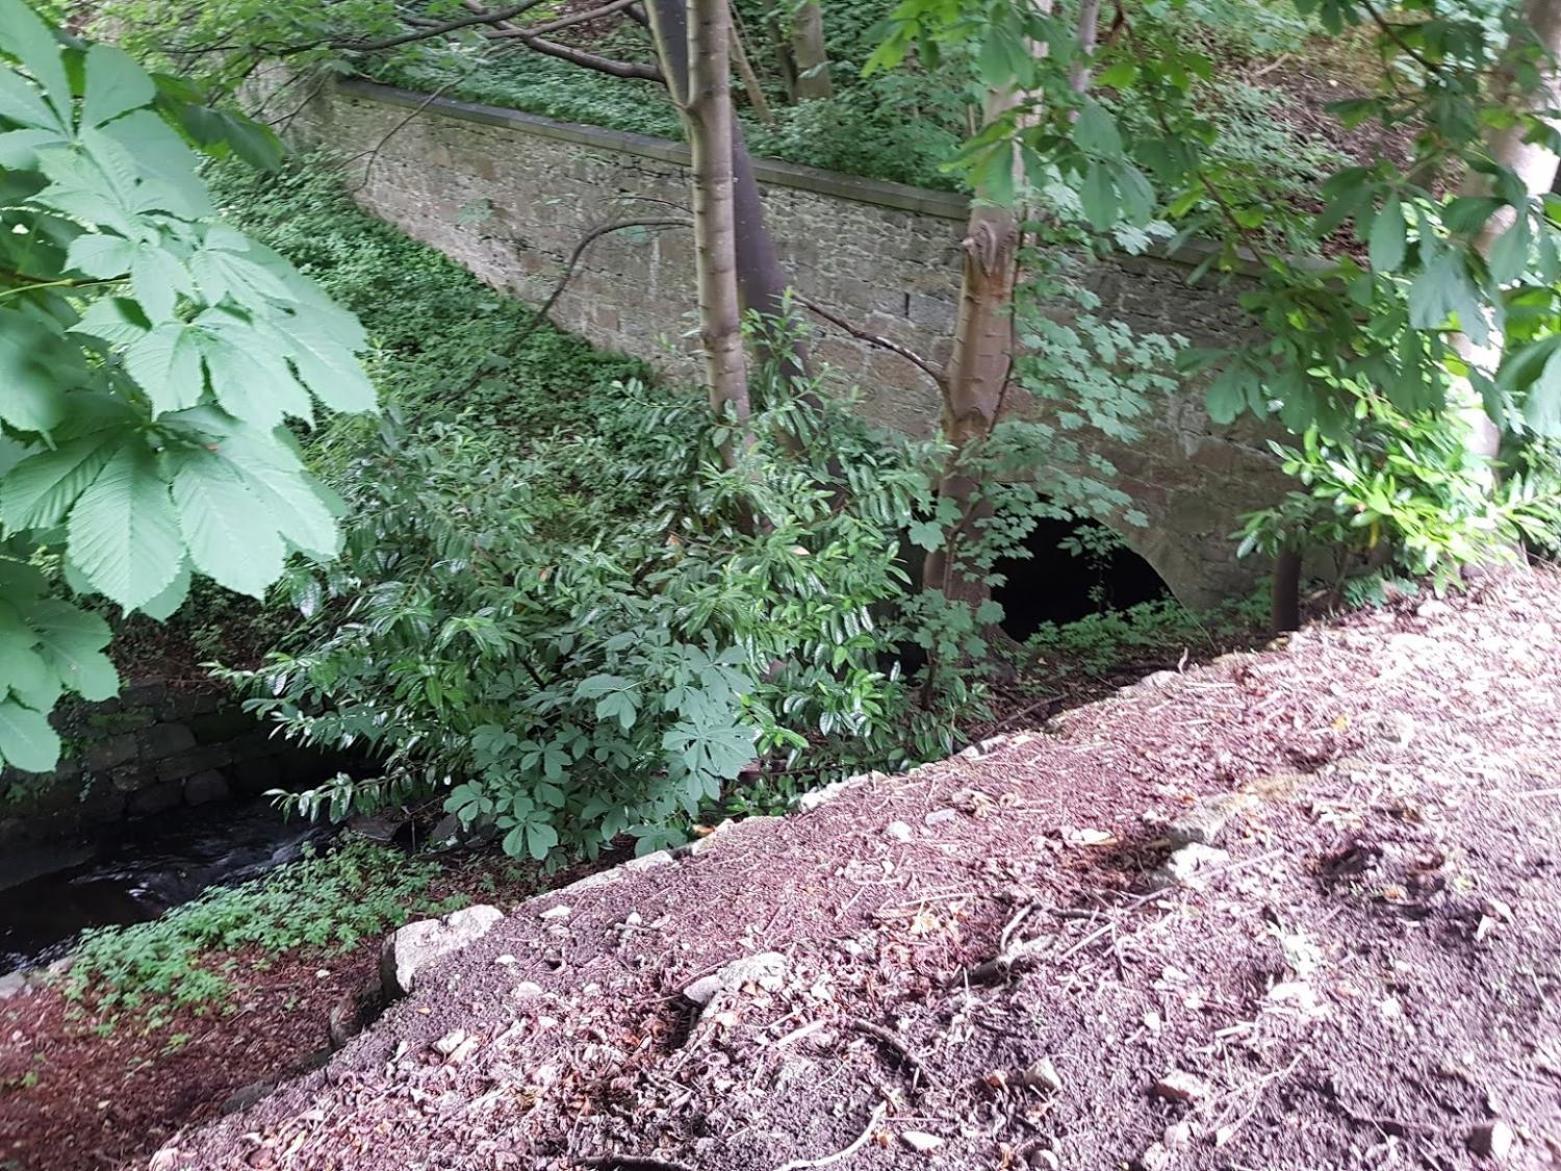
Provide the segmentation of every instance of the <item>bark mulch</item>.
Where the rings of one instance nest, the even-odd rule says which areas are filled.
[[[782,821],[748,821],[714,835],[702,850],[520,902],[482,941],[437,966],[418,990],[326,1065],[236,1116],[171,1137],[145,1165],[158,1169],[629,1168],[763,1171],[1002,1168],[1458,1168],[1498,1155],[1506,1167],[1557,1167],[1561,1151],[1561,577],[1541,572],[1487,578],[1462,597],[1401,605],[1301,631],[1285,648],[1152,677],[1117,696],[935,766],[842,787],[831,800]],[[697,1011],[682,989],[738,958],[772,951],[779,966]],[[1163,886],[1168,826],[1185,835],[1200,826],[1219,842],[1190,876]]]

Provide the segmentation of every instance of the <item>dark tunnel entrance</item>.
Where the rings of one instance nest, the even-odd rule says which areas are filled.
[[[1111,530],[1091,521],[1041,519],[1023,543],[1031,557],[999,560],[993,569],[1007,578],[1006,583],[995,589],[992,597],[1004,607],[1003,629],[1017,641],[1025,641],[1045,623],[1068,623],[1108,609],[1119,609],[1172,596],[1164,582],[1146,560],[1133,551]]]

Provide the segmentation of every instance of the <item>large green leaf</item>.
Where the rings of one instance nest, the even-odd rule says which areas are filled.
[[[15,531],[31,528],[47,528],[59,524],[79,495],[98,474],[112,453],[111,434],[99,433],[74,440],[52,451],[39,452],[20,462],[0,480],[0,520],[6,528]]]
[[[207,301],[214,305],[231,295],[239,304],[273,301],[285,304],[293,300],[290,290],[267,266],[248,257],[249,241],[239,233],[218,225],[208,230],[205,242],[190,258],[189,268]]]
[[[90,277],[101,279],[116,278],[128,273],[137,251],[136,244],[119,235],[110,233],[84,233],[72,242],[67,252],[68,265]]]
[[[59,759],[60,740],[42,713],[8,699],[0,702],[0,761],[22,771],[45,772],[53,768]]]
[[[284,319],[267,321],[261,327],[291,359],[301,380],[327,408],[349,412],[370,412],[376,410],[376,397],[374,388],[358,359],[339,339],[339,334],[330,330],[308,311],[299,311]]]
[[[89,700],[103,700],[112,697],[119,690],[119,677],[111,661],[101,652],[111,636],[108,624],[100,617],[59,599],[45,599],[33,605],[26,616],[38,635],[42,654],[59,675],[66,688]]]
[[[181,558],[177,573],[172,581],[161,593],[141,606],[140,612],[159,622],[165,621],[175,613],[187,598],[192,578],[189,562],[187,557]]]
[[[64,129],[57,113],[47,104],[38,88],[20,75],[8,69],[0,69],[0,117],[30,128],[47,131],[51,140],[58,140]]]
[[[1389,198],[1373,221],[1369,239],[1369,250],[1372,267],[1381,273],[1394,273],[1402,265],[1407,249],[1407,235],[1401,200],[1396,195]]]
[[[33,11],[20,0],[0,0],[0,50],[16,58],[42,87],[44,94],[57,116],[60,129],[68,128],[71,99],[71,91],[61,57],[59,44],[53,33]]]
[[[198,451],[181,454],[174,468],[173,499],[190,557],[196,568],[231,590],[260,598],[281,573],[285,550],[277,529],[277,520],[247,487],[235,470],[211,452]]]
[[[204,335],[196,328],[176,322],[165,322],[139,338],[126,348],[124,355],[125,368],[146,393],[157,414],[185,409],[199,404],[205,392],[205,378],[202,363],[202,343]]]
[[[71,332],[94,337],[113,345],[128,345],[144,335],[149,330],[149,323],[135,301],[121,297],[102,297],[89,306],[76,324],[71,327]]]
[[[1097,162],[1091,161],[1088,167],[1079,193],[1084,212],[1092,227],[1098,231],[1108,231],[1118,218],[1119,205],[1115,186],[1106,168]]]
[[[78,352],[36,318],[15,310],[0,308],[0,419],[19,430],[48,433],[62,422],[66,413],[65,389],[82,381],[86,375],[85,366]]]
[[[283,536],[297,548],[318,559],[329,559],[339,552],[340,535],[334,518],[318,485],[292,453],[278,442],[249,434],[232,434],[220,443],[217,454],[238,472],[245,486],[262,505]]]
[[[1115,119],[1100,103],[1086,98],[1079,112],[1073,128],[1073,141],[1080,149],[1092,155],[1113,159],[1120,157],[1123,152],[1123,143]]]
[[[1552,437],[1561,436],[1561,345],[1552,346],[1539,372],[1529,387],[1524,406],[1524,417],[1529,427],[1539,434]]]
[[[158,472],[156,459],[138,435],[130,435],[78,499],[68,519],[68,545],[70,557],[92,587],[127,609],[134,609],[158,596],[173,580],[183,555],[179,521],[170,498],[168,482]]]
[[[273,335],[264,334],[242,320],[222,310],[210,310],[196,319],[201,328],[200,341],[214,395],[225,411],[269,431],[287,417],[312,419],[312,401],[301,383],[295,377]]]
[[[166,322],[173,317],[179,295],[194,296],[196,288],[181,260],[158,244],[144,244],[136,250],[130,264],[132,288],[139,303],[152,323]]]
[[[137,110],[101,127],[101,133],[129,150],[137,162],[144,178],[159,193],[156,201],[174,214],[189,220],[212,216],[215,210],[205,186],[198,177],[199,160],[174,130],[150,110]]]
[[[150,103],[156,97],[156,89],[151,79],[127,53],[113,46],[94,44],[88,49],[85,59],[86,90],[79,123],[85,127],[96,127]]]

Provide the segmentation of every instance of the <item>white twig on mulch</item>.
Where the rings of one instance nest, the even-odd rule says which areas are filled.
[[[792,1160],[775,1168],[775,1171],[801,1171],[805,1169],[826,1166],[840,1161],[849,1157],[866,1144],[887,1112],[887,1105],[880,1103],[873,1111],[865,1128],[853,1142],[838,1152],[812,1159]]]

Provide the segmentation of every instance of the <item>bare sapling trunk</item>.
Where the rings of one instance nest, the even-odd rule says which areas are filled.
[[[735,254],[739,295],[743,309],[773,320],[784,316],[785,295],[790,283],[765,222],[762,200],[739,122],[731,120]],[[657,54],[669,91],[674,95],[688,91],[690,71],[688,14],[684,0],[645,0]],[[760,359],[776,358],[784,375],[803,376],[808,372],[807,348],[800,338],[793,338],[785,355],[770,355],[761,337],[758,348]]]
[[[793,14],[790,29],[789,46],[794,79],[792,90],[794,101],[804,101],[828,98],[833,95],[832,81],[830,77],[821,5],[814,0],[810,0],[797,6]]]
[[[951,450],[938,486],[939,499],[956,501],[958,519],[940,549],[928,556],[923,569],[923,587],[975,608],[991,596],[984,574],[965,563],[963,549],[979,539],[982,522],[993,513],[978,465],[980,450],[1002,414],[1012,366],[1014,342],[1013,297],[1017,278],[1020,219],[1018,209],[995,202],[989,192],[977,187],[962,246],[962,285],[951,357],[942,382],[942,433]],[[982,124],[986,127],[1005,117],[1027,99],[1015,86],[987,91]],[[1037,8],[1050,13],[1052,0],[1037,0]],[[1019,163],[1016,149],[1013,162],[1017,172]],[[1089,25],[1092,45],[1094,20]],[[1080,82],[1087,84],[1087,70]]]
[[[684,33],[685,71],[667,70],[667,84],[684,123],[690,150],[700,336],[712,409],[744,430],[751,412],[742,330],[742,308],[738,293],[734,174],[733,119],[730,86],[730,23],[726,0],[689,0],[686,20],[662,23],[667,3],[650,5],[651,25],[664,61],[669,58],[672,38]],[[724,451],[728,464],[736,463],[736,446],[728,444]]]
[[[757,74],[751,64],[737,14],[731,10],[731,23],[730,47],[733,65],[742,82],[749,105],[762,123],[772,124],[775,119]]]
[[[1078,54],[1070,71],[1070,86],[1075,93],[1081,94],[1087,91],[1092,81],[1092,58],[1097,47],[1099,19],[1101,0],[1081,0],[1077,25]]]
[[[1556,64],[1561,55],[1561,0],[1525,0],[1524,19],[1542,52],[1539,86],[1523,93],[1508,79],[1508,99],[1532,111],[1551,111],[1561,108],[1561,73]],[[1491,161],[1515,173],[1532,197],[1550,192],[1557,178],[1558,156],[1546,143],[1526,141],[1527,123],[1520,121],[1492,129],[1486,139],[1485,152]],[[1480,404],[1466,381],[1460,386],[1465,415],[1471,427],[1470,449],[1493,461],[1499,454],[1501,431]],[[1484,346],[1478,346],[1464,333],[1455,342],[1461,357],[1488,373],[1493,373],[1501,358],[1501,339],[1493,339]],[[1510,210],[1490,216],[1474,243],[1481,256],[1487,256],[1495,242],[1514,220]],[[1484,194],[1488,184],[1484,176],[1475,175],[1464,185],[1469,193]]]
[[[959,308],[951,356],[943,380],[942,436],[951,448],[938,488],[939,499],[957,501],[959,518],[939,549],[929,555],[924,566],[923,587],[975,607],[991,595],[984,576],[961,564],[963,547],[978,539],[981,522],[993,512],[974,462],[982,443],[991,432],[1001,412],[1012,361],[1012,305],[1019,237],[1019,219],[1015,209],[993,203],[986,192],[976,189],[962,246],[962,278]],[[985,118],[987,124],[1007,114],[1022,99],[1016,90],[992,91],[987,95]]]

